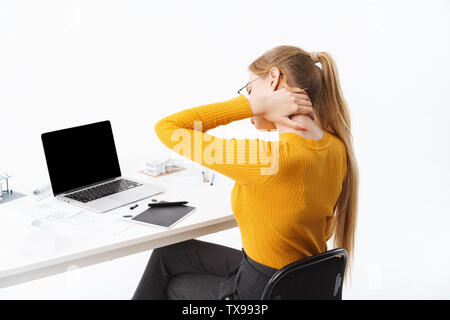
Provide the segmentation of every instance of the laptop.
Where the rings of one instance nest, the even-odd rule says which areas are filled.
[[[54,196],[60,200],[97,212],[105,212],[165,191],[163,187],[146,183],[133,179],[122,177],[115,145],[110,120],[94,123],[41,134],[41,136],[51,184]]]

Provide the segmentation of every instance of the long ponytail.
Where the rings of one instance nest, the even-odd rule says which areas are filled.
[[[317,114],[325,130],[333,133],[344,143],[347,153],[347,174],[342,186],[342,190],[335,205],[335,212],[336,222],[334,226],[334,246],[346,249],[349,255],[349,261],[346,275],[350,274],[349,269],[352,264],[354,248],[358,206],[359,172],[353,149],[353,145],[349,110],[343,96],[341,89],[336,65],[333,58],[326,52],[318,52],[318,59],[321,64],[323,76],[322,80],[323,86],[323,103],[317,112]]]
[[[349,110],[342,94],[336,65],[333,58],[326,52],[319,52],[311,54],[295,46],[282,45],[269,50],[249,65],[249,71],[260,76],[266,76],[272,67],[280,68],[281,74],[280,79],[287,88],[299,87],[305,90],[310,98],[322,129],[335,135],[342,141],[346,148],[347,162],[347,173],[342,185],[342,189],[334,208],[335,222],[332,226],[334,246],[346,249],[349,256],[348,265],[346,271],[346,276],[350,274],[350,268],[352,264],[354,248],[358,206],[359,171],[353,149],[350,118]],[[322,69],[316,65],[317,61],[321,64]]]

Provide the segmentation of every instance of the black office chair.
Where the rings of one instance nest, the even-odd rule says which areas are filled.
[[[276,272],[270,279],[263,292],[261,299],[264,300],[342,300],[342,287],[348,255],[345,249],[339,248],[297,261],[286,266]]]

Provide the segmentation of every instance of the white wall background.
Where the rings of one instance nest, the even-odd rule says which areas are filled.
[[[450,222],[449,196],[450,192],[450,128],[448,121],[450,114],[450,1],[220,1],[41,1],[0,0],[0,171],[7,171],[38,185],[48,179],[40,138],[41,132],[107,119],[112,121],[117,146],[121,160],[131,157],[153,158],[165,150],[157,140],[153,128],[154,123],[167,114],[198,105],[225,100],[236,96],[236,90],[248,80],[247,65],[265,51],[279,44],[297,45],[309,51],[328,51],[336,58],[344,93],[351,110],[355,148],[360,167],[360,206],[353,280],[345,286],[344,299],[383,299],[450,298],[450,261],[448,233]],[[0,290],[0,299],[19,298],[130,299],[150,253],[146,252],[102,264]],[[240,249],[239,232],[235,229],[203,238]],[[247,129],[251,123],[246,119],[237,125]]]

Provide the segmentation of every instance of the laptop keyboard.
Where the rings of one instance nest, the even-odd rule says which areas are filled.
[[[136,187],[143,184],[124,179],[119,179],[104,184],[80,191],[67,195],[65,197],[79,201],[85,203],[107,196]]]

